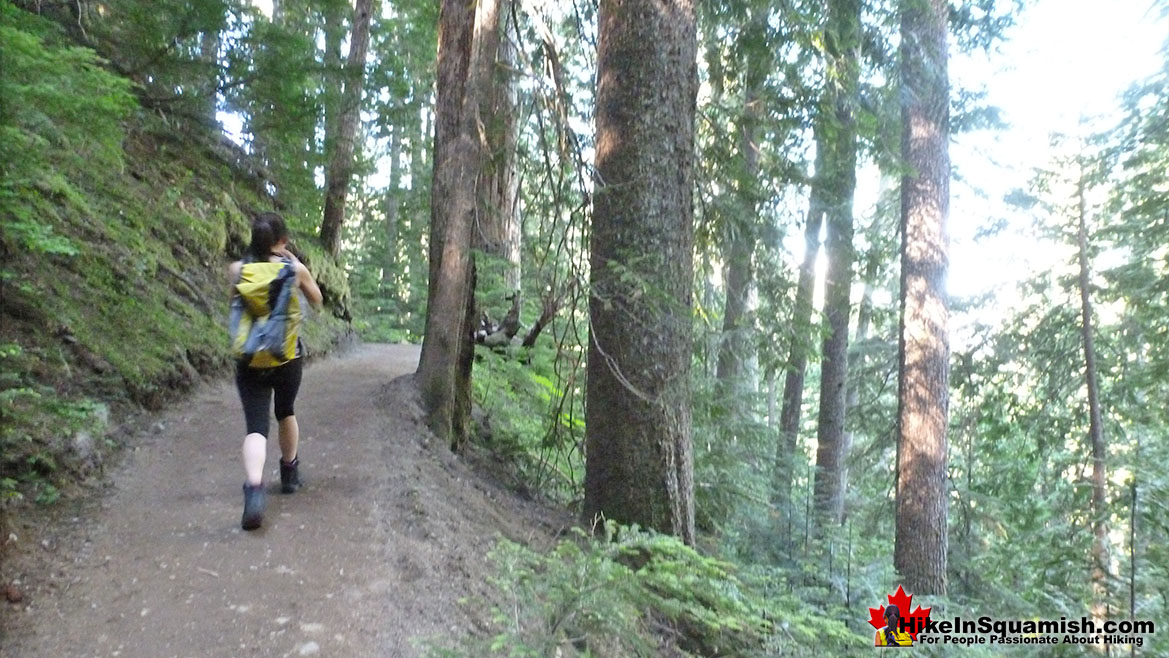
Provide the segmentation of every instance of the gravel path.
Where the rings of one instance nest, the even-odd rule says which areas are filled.
[[[543,544],[569,521],[561,514],[522,500],[445,451],[428,447],[406,375],[415,369],[419,352],[416,346],[366,345],[307,367],[296,409],[301,428],[302,490],[292,496],[279,495],[277,442],[270,438],[266,471],[269,504],[261,531],[240,531],[242,467],[238,458],[244,422],[233,383],[209,386],[150,423],[155,430],[131,441],[134,450],[91,497],[54,511],[55,522],[39,530],[37,520],[16,526],[16,548],[0,570],[0,585],[15,582],[19,603],[0,602],[0,656],[6,658],[65,657],[184,658],[317,656],[330,657],[421,657],[417,639],[463,633],[483,624],[483,606],[460,606],[460,598],[490,596],[483,582],[492,570],[485,556],[498,536]]]

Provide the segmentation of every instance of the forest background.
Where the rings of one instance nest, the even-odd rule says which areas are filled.
[[[323,284],[327,309],[309,323],[309,345],[333,346],[351,331],[370,341],[423,341],[433,283],[434,198],[435,134],[441,116],[440,7],[421,1],[19,2],[3,6],[3,270],[1,486],[6,514],[27,503],[52,504],[78,474],[93,473],[119,445],[117,423],[134,408],[154,408],[229,364],[216,289],[226,288],[222,265],[246,245],[249,213],[275,207],[290,220],[298,251]],[[723,0],[698,4],[689,370],[694,534],[612,529],[604,541],[569,540],[547,555],[504,542],[497,551],[501,589],[525,594],[524,622],[447,648],[464,655],[548,655],[554,648],[586,655],[654,655],[665,645],[697,655],[845,654],[873,641],[868,612],[905,580],[896,567],[901,231],[901,53],[905,3]],[[1165,5],[1078,6],[1086,32],[1059,28],[1073,4],[970,0],[947,6],[950,70],[951,318],[942,586],[924,599],[948,616],[1169,618],[1169,447],[1165,440],[1169,246],[1169,60],[1157,40],[1165,36]],[[477,196],[473,320],[482,344],[475,348],[467,424],[440,422],[456,449],[487,451],[508,463],[517,489],[583,512],[587,507],[587,383],[596,144],[597,4],[501,1],[480,110]],[[998,69],[1004,59],[1029,72],[1020,48],[1038,52],[1042,81]],[[654,305],[661,292],[632,265],[620,274]],[[1068,62],[1044,60],[1043,34],[1079,55]],[[1130,653],[1155,656],[1169,651],[1169,636],[1161,631]],[[1028,112],[1037,93],[1065,107],[1058,118]],[[834,353],[837,396],[821,395]],[[1051,656],[1092,650],[1061,645]],[[839,459],[816,465],[828,447]]]

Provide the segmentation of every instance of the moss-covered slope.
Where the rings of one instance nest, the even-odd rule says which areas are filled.
[[[94,464],[117,439],[109,433],[111,411],[159,407],[206,376],[225,372],[230,364],[225,326],[227,281],[226,264],[240,254],[249,234],[249,213],[274,207],[272,198],[236,164],[230,149],[206,131],[189,131],[163,115],[137,107],[131,83],[106,70],[91,50],[74,46],[56,24],[6,4],[0,8],[0,94],[3,120],[0,124],[0,386],[0,500],[18,495],[53,498],[61,481]],[[347,285],[341,269],[318,249],[310,235],[293,242],[326,291],[327,308],[310,319],[305,331],[310,350],[321,353],[347,333]]]

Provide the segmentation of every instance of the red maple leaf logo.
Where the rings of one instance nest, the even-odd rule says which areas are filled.
[[[902,626],[916,642],[919,631],[924,629],[929,620],[931,608],[923,608],[919,605],[916,610],[911,611],[912,595],[907,595],[899,584],[897,592],[893,595],[887,596],[889,604],[897,606],[902,622]],[[870,615],[869,624],[875,628],[879,629],[885,626],[884,612],[886,607],[883,605],[877,608],[868,608]]]

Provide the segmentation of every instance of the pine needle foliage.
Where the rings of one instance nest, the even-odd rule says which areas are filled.
[[[767,591],[768,573],[741,571],[732,564],[702,554],[676,538],[609,523],[597,539],[578,529],[544,553],[503,539],[489,555],[499,571],[493,581],[497,591],[485,636],[467,638],[447,647],[431,647],[430,656],[448,658],[479,656],[594,658],[673,656],[733,656],[745,658],[779,655],[797,656],[838,655],[864,645],[862,639],[838,622],[819,615],[793,596]]]

